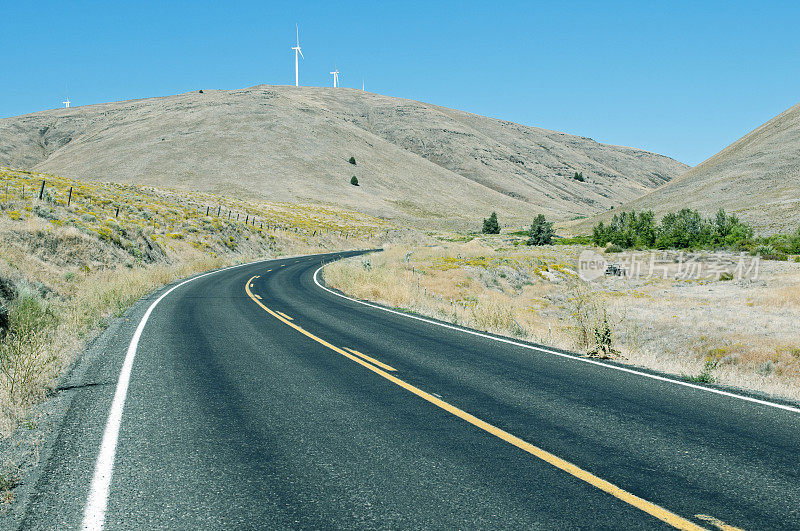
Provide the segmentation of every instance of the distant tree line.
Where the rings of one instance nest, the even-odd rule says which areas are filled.
[[[753,228],[748,224],[743,222],[734,214],[728,214],[721,208],[714,217],[704,219],[697,210],[685,208],[676,213],[667,213],[658,224],[652,210],[637,213],[633,211],[615,214],[609,224],[601,222],[594,226],[592,234],[592,242],[599,246],[613,245],[622,249],[640,248],[677,249],[730,249],[777,256],[800,253],[800,230],[794,235],[777,235],[755,238]]]

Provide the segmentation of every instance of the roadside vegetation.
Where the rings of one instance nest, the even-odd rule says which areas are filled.
[[[58,378],[90,339],[145,294],[176,279],[218,267],[263,258],[379,245],[395,235],[394,229],[382,220],[342,209],[310,205],[239,201],[225,197],[123,185],[87,182],[46,175],[0,168],[0,321],[0,435],[7,437],[33,406],[54,390]]]
[[[325,283],[350,295],[468,327],[573,350],[588,356],[610,359],[663,372],[694,381],[730,385],[800,401],[800,303],[800,262],[761,262],[758,279],[739,279],[728,273],[690,278],[681,273],[686,251],[658,251],[665,273],[643,277],[604,276],[590,283],[580,279],[575,270],[580,253],[588,248],[603,255],[604,249],[579,238],[574,241],[554,240],[555,245],[525,245],[532,235],[522,231],[516,234],[492,235],[440,235],[425,243],[386,246],[386,251],[329,264],[324,270]],[[740,253],[722,251],[698,253],[697,260],[704,263],[720,260],[735,264]],[[631,251],[644,262],[650,259],[651,251]]]
[[[643,211],[638,214],[634,211],[615,214],[608,226],[601,222],[594,226],[591,240],[594,244],[614,250],[639,249],[686,249],[690,250],[705,249],[721,249],[744,252],[760,256],[765,259],[786,260],[790,255],[800,253],[800,227],[795,234],[778,234],[770,236],[755,237],[753,228],[740,220],[734,214],[727,214],[721,208],[713,218],[705,219],[695,210],[683,209],[678,212],[666,214],[657,224],[653,211]]]

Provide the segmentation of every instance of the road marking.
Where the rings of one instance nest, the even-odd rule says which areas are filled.
[[[293,318],[282,312],[276,310],[276,314],[277,313],[286,319],[291,321]]]
[[[267,272],[271,272],[272,270],[273,269],[268,269]]]
[[[727,524],[721,520],[712,516],[703,514],[698,514],[694,517],[708,522],[713,525],[718,529],[722,531],[744,531],[743,529],[733,526]]]
[[[86,530],[102,530],[105,522],[105,518],[121,422],[134,359],[137,351],[139,341],[148,320],[156,306],[168,295],[178,288],[188,283],[203,277],[224,271],[249,265],[251,264],[237,265],[205,273],[183,281],[169,289],[156,299],[147,309],[135,331],[129,344],[123,363],[108,416],[87,500],[84,508],[82,528]]]
[[[263,298],[260,295],[256,294],[253,295],[260,300]]]
[[[347,350],[354,354],[388,371],[396,372],[396,369],[384,363],[377,360],[358,351],[348,347],[346,347],[346,351]]]
[[[462,328],[403,312],[387,308],[368,302],[352,298],[323,286],[318,279],[318,273],[323,269],[324,265],[316,270],[313,277],[315,284],[322,289],[332,294],[350,301],[390,313],[472,335],[532,350],[554,355],[575,361],[587,363],[660,381],[675,384],[694,389],[784,410],[800,414],[800,408],[759,399],[661,376],[647,373],[625,367],[604,363],[593,359],[585,358],[572,354],[567,354],[549,349],[518,342],[507,338],[497,337],[476,331]]]
[[[254,302],[271,315],[309,338],[342,355],[408,391],[473,425],[499,438],[593,486],[679,529],[698,531],[704,528],[653,503],[643,499],[564,460],[454,406],[404,381],[311,333],[299,326],[285,319],[255,298],[250,290],[248,281],[245,285],[245,290]]]

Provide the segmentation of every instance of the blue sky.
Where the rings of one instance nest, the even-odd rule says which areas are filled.
[[[260,84],[293,84],[294,22],[300,23],[300,37],[305,59],[301,63],[301,85],[330,85],[334,63],[341,70],[341,85],[360,88],[363,75],[368,91],[424,101],[521,123],[587,136],[602,142],[645,148],[694,165],[800,100],[800,2],[487,2],[204,2],[6,2],[0,11],[4,19],[0,31],[0,118],[58,107],[67,89],[74,105],[174,94],[202,88],[234,89]]]

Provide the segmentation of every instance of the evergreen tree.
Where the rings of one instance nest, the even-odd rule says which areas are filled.
[[[545,217],[543,214],[539,214],[534,220],[529,231],[529,238],[526,243],[529,245],[549,245],[552,243],[553,231],[553,222],[547,222]]]
[[[486,234],[500,234],[500,227],[497,218],[496,212],[492,212],[489,218],[483,220],[483,225],[482,232]]]

